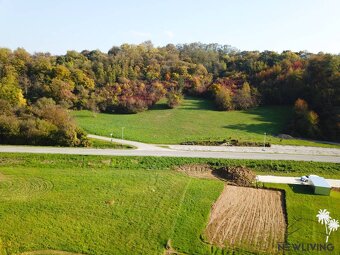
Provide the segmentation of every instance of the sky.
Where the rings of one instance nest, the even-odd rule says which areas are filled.
[[[155,46],[163,46],[169,43],[175,44],[196,42],[225,44],[233,46],[241,50],[271,50],[279,52],[286,50],[298,51],[303,50],[315,53],[322,51],[336,54],[340,53],[340,0],[203,0],[105,0],[0,0],[0,47],[6,47],[12,49],[22,47],[31,52],[49,52],[53,54],[65,54],[67,50],[91,50],[98,49],[106,53],[113,45],[118,46],[124,43],[136,44],[151,40]]]

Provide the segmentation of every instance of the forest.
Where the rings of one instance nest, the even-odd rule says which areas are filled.
[[[162,98],[166,98],[169,109],[180,105],[184,96],[194,96],[214,100],[217,110],[227,111],[248,109],[261,105],[292,105],[293,112],[291,122],[287,127],[283,127],[284,131],[294,136],[334,141],[340,141],[340,55],[320,53],[314,54],[304,51],[297,52],[285,51],[281,53],[270,51],[241,51],[228,45],[194,43],[177,45],[169,44],[163,47],[155,47],[148,41],[138,45],[125,44],[113,47],[106,53],[99,50],[77,52],[69,51],[64,55],[52,55],[48,53],[28,53],[23,47],[13,51],[6,48],[0,48],[0,143],[56,145],[65,146],[87,146],[86,134],[76,126],[68,114],[67,109],[88,109],[94,111],[113,113],[132,114],[147,110]]]

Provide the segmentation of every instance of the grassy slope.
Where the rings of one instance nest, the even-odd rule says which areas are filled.
[[[188,195],[200,189],[193,198],[202,201],[199,207],[193,207],[194,221],[198,230],[203,226],[208,214],[212,203],[218,196],[219,192],[222,188],[222,184],[216,181],[207,181],[195,180],[191,182],[189,178],[171,171],[155,170],[151,172],[146,170],[118,170],[112,171],[91,169],[87,167],[80,170],[73,168],[53,168],[7,167],[0,170],[4,174],[14,182],[14,189],[0,185],[0,222],[1,228],[0,237],[9,254],[25,251],[49,249],[70,251],[91,254],[161,254],[168,240],[173,235],[173,225],[181,211],[181,199],[188,186]],[[53,185],[53,190],[37,190],[45,186],[37,188],[38,183],[37,178]],[[114,201],[112,205],[108,205],[104,201]],[[194,183],[199,181],[201,185]],[[194,235],[193,239],[199,238]]]
[[[116,169],[153,170],[164,169],[169,170],[176,166],[194,163],[202,164],[207,163],[213,166],[218,167],[228,165],[237,166],[242,165],[251,168],[258,174],[267,174],[285,176],[298,176],[310,174],[316,174],[324,177],[340,179],[340,164],[334,163],[312,162],[265,160],[248,160],[226,159],[177,158],[173,157],[156,157],[102,156],[59,155],[47,154],[30,154],[8,153],[2,153],[0,156],[0,167],[10,167],[14,165],[18,167],[53,168],[68,168],[73,167],[78,169],[90,167],[97,169]]]
[[[233,111],[227,112],[215,111],[211,102],[206,100],[198,99],[186,99],[182,105],[176,109],[167,109],[166,105],[162,102],[158,103],[153,109],[145,112],[130,115],[116,114],[94,114],[88,111],[74,111],[72,114],[80,126],[90,133],[99,135],[108,136],[113,133],[115,137],[121,138],[121,128],[125,126],[124,138],[148,143],[169,144],[174,144],[186,141],[212,139],[219,139],[230,138],[246,141],[253,141],[262,142],[264,137],[264,132],[274,135],[280,133],[289,119],[290,112],[289,108],[283,107],[261,107],[246,111]],[[314,146],[337,147],[330,145],[302,140],[281,140],[269,135],[267,141],[277,144],[305,145]]]
[[[0,181],[0,241],[10,254],[28,250],[54,249],[93,254],[161,254],[169,238],[174,249],[190,254],[222,254],[221,250],[201,242],[203,232],[212,203],[217,199],[223,187],[221,181],[194,179],[170,170],[177,165],[195,162],[200,163],[207,162],[217,166],[222,164],[247,165],[258,171],[279,171],[285,169],[295,173],[301,173],[312,168],[317,172],[330,173],[334,176],[340,176],[339,164],[327,164],[304,162],[277,162],[273,165],[270,161],[253,161],[144,157],[121,157],[9,154],[1,154],[0,159],[0,172],[10,179]],[[337,208],[340,204],[336,201],[319,200],[320,206],[330,209]],[[304,198],[291,196],[295,204],[301,203]],[[114,201],[111,206],[104,201]],[[306,202],[306,208],[313,206]],[[300,224],[309,224],[303,220]],[[336,204],[329,208],[330,203]],[[242,251],[237,254],[246,254]]]
[[[332,191],[330,196],[313,195],[309,187],[303,186],[272,184],[267,184],[264,186],[269,187],[276,188],[285,190],[286,194],[286,203],[288,215],[288,243],[318,243],[325,244],[325,226],[318,223],[316,216],[320,208],[321,209],[327,209],[330,213],[330,217],[340,220],[340,192]],[[340,230],[333,232],[330,237],[329,242],[333,244],[335,248],[333,252],[324,252],[320,251],[318,252],[308,251],[292,252],[288,254],[340,254]]]

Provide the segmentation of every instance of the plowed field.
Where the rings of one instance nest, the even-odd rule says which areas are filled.
[[[206,231],[206,235],[211,243],[221,246],[253,247],[253,249],[257,251],[274,252],[277,248],[277,242],[284,242],[286,225],[285,214],[282,204],[283,198],[282,193],[279,191],[231,186],[226,186],[219,198],[213,206],[209,222]]]

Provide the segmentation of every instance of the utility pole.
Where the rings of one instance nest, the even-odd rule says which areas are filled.
[[[122,127],[122,132],[121,135],[123,141],[124,138],[124,128],[126,127]]]

